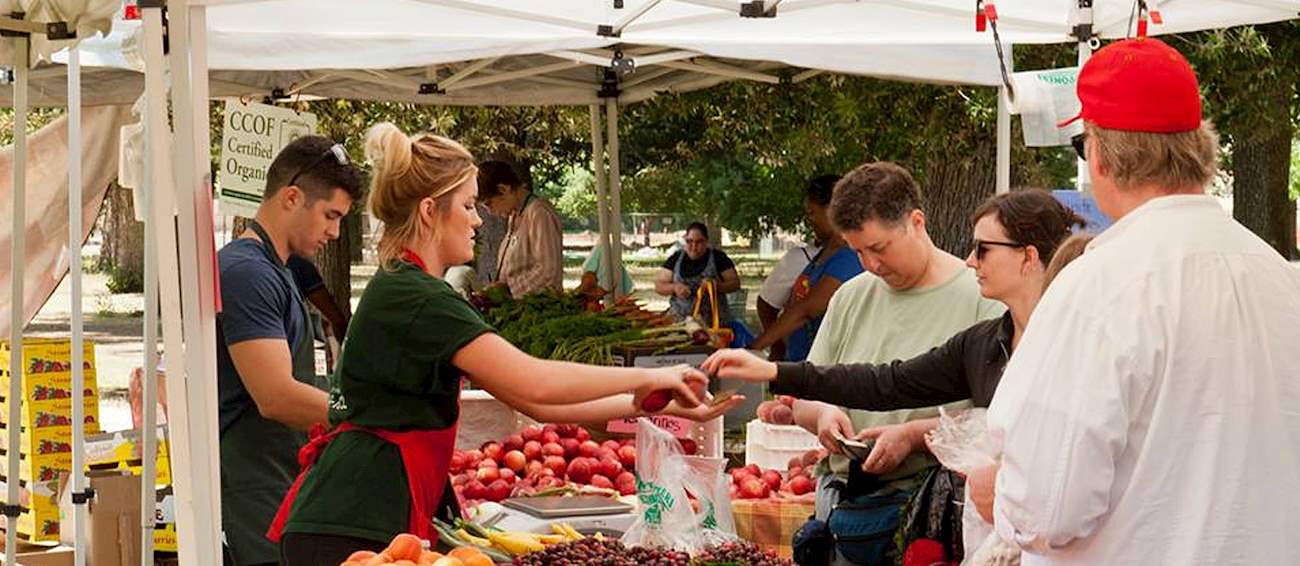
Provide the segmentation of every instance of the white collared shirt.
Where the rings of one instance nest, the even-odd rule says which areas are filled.
[[[1040,302],[1001,381],[988,413],[990,431],[1005,452],[996,485],[995,526],[1000,535],[1025,549],[1023,564],[1159,565],[1300,564],[1300,272],[1224,212],[1212,197],[1182,195],[1155,198],[1127,215],[1091,243],[1086,253],[1062,272]]]

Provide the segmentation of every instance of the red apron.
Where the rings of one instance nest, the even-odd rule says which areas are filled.
[[[407,532],[436,543],[438,536],[432,525],[432,519],[447,484],[450,459],[456,443],[458,423],[444,429],[428,430],[392,431],[383,429],[359,427],[345,421],[327,433],[321,424],[312,428],[310,441],[299,451],[300,473],[286,495],[266,535],[272,542],[279,542],[296,496],[305,477],[327,445],[343,432],[356,430],[373,434],[397,446],[403,461],[410,491],[411,509]],[[427,271],[424,262],[412,250],[404,250],[403,259]]]
[[[293,503],[304,479],[326,446],[341,433],[349,431],[363,431],[377,436],[398,446],[402,458],[410,489],[411,505],[408,532],[431,542],[437,542],[437,532],[432,526],[432,518],[442,497],[447,481],[450,458],[456,442],[457,426],[434,430],[395,431],[358,427],[345,422],[326,433],[320,424],[312,430],[311,440],[299,451],[299,460],[302,470],[286,495],[267,533],[267,538],[279,543]]]

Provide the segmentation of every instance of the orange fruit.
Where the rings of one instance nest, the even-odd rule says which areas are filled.
[[[464,566],[494,566],[494,562],[478,549],[471,547],[458,547],[450,552],[448,556],[455,558],[461,561]]]
[[[422,541],[414,535],[404,533],[396,536],[384,552],[395,561],[398,560],[406,560],[413,561],[419,559],[423,550]]]
[[[444,557],[444,555],[435,551],[424,550],[422,553],[420,558],[417,562],[417,566],[431,566],[439,559]]]
[[[365,550],[361,550],[353,553],[347,558],[347,562],[363,562],[375,557],[377,553]]]
[[[432,566],[465,566],[463,562],[453,557],[445,556],[435,561]]]

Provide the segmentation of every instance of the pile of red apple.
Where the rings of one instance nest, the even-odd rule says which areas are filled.
[[[825,454],[820,450],[810,450],[801,457],[792,458],[788,463],[785,475],[776,470],[763,470],[755,464],[730,470],[732,481],[730,492],[732,499],[765,499],[777,497],[796,497],[811,493],[816,489],[812,474],[813,467]]]
[[[455,492],[467,501],[500,501],[509,497],[518,489],[541,489],[563,487],[568,483],[614,490],[625,496],[636,493],[635,465],[636,461],[635,439],[609,440],[599,443],[591,439],[591,431],[574,424],[547,424],[543,426],[531,425],[501,442],[486,442],[478,449],[453,451],[449,468]],[[684,452],[693,455],[698,448],[692,440],[681,440]]]
[[[793,397],[781,395],[774,400],[764,401],[758,405],[756,412],[759,420],[765,423],[780,425],[794,425],[793,410],[793,404],[795,400]]]

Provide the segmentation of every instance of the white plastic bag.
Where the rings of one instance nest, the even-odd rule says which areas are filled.
[[[685,460],[690,471],[686,478],[685,486],[689,493],[694,496],[700,508],[696,513],[696,524],[699,530],[702,545],[711,546],[738,540],[736,533],[729,490],[730,480],[725,470],[726,460],[722,458],[687,456]]]
[[[971,409],[952,415],[940,408],[939,425],[929,434],[928,443],[932,452],[943,466],[969,476],[973,470],[996,463],[1000,451],[988,433],[985,409]],[[963,542],[967,554],[962,566],[1015,566],[1019,564],[1020,550],[1000,537],[975,509],[967,491],[962,512]]]
[[[640,505],[639,517],[620,540],[627,547],[669,548],[694,552],[701,547],[699,531],[696,527],[696,519],[685,490],[686,477],[691,473],[678,442],[671,434],[661,429],[645,418],[639,418],[637,429],[637,458],[636,467],[638,500]]]

